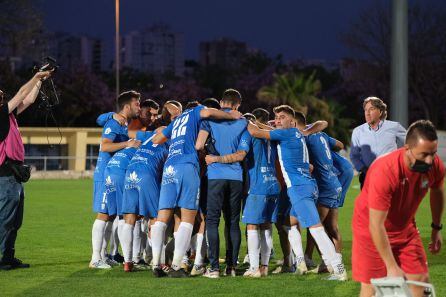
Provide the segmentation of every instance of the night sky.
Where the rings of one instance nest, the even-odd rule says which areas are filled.
[[[349,55],[349,50],[339,41],[339,34],[348,29],[350,24],[361,12],[371,7],[376,0],[349,1],[345,0],[279,1],[263,0],[227,0],[223,1],[203,0],[168,0],[160,1],[138,0],[121,0],[121,33],[141,29],[157,22],[162,22],[170,25],[174,31],[183,32],[185,36],[185,58],[198,59],[198,43],[202,41],[223,37],[229,37],[246,42],[250,47],[262,50],[273,56],[282,52],[286,60],[301,58],[333,61]],[[114,0],[80,0],[72,1],[50,0],[41,0],[41,6],[47,28],[52,31],[63,31],[103,38],[107,42],[108,52],[113,53],[114,23]]]

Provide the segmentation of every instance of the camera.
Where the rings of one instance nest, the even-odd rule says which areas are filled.
[[[46,71],[51,71],[56,72],[56,71],[59,67],[59,66],[54,58],[47,56],[49,57],[44,58],[39,65],[36,65],[33,67],[34,73]]]

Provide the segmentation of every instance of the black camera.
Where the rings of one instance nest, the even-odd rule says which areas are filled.
[[[34,71],[34,73],[46,71],[51,71],[56,72],[56,71],[59,67],[59,66],[54,58],[48,56],[41,61],[40,65],[35,65],[33,69]]]

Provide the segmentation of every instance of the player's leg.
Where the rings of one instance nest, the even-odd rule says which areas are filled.
[[[190,245],[191,235],[192,237],[193,226],[197,212],[197,210],[191,209],[181,208],[181,222],[178,228],[177,233],[175,239],[175,246],[173,259],[172,264],[172,269],[175,271],[179,271],[181,268],[181,263],[186,252]]]
[[[339,230],[338,219],[339,212],[337,208],[335,209],[330,209],[330,210],[324,222],[324,226],[329,236],[332,240],[335,246],[337,253],[341,253],[342,249],[342,239],[341,234]]]
[[[361,286],[360,293],[359,297],[373,297],[375,293],[375,291],[372,285],[370,284],[365,283],[361,283]]]
[[[173,214],[173,209],[162,209],[158,211],[158,215],[157,220],[152,227],[151,233],[152,237],[152,244],[153,266],[155,273],[159,267],[161,263],[161,256],[164,243],[165,233],[167,228],[167,224],[168,224]]]
[[[243,184],[241,181],[229,180],[229,192],[228,196],[229,210],[229,232],[232,249],[231,262],[227,264],[229,265],[230,271],[227,268],[227,273],[230,272],[231,276],[235,276],[235,268],[238,262],[238,258],[241,242],[240,218],[241,208],[241,202],[243,195]]]
[[[191,272],[191,275],[201,275],[203,274],[205,269],[204,264],[204,260],[206,253],[206,241],[204,237],[205,235],[205,216],[203,212],[199,212],[198,217],[199,215],[199,226],[198,231],[196,235],[196,251],[195,255],[194,266]]]
[[[247,241],[248,253],[250,261],[250,265],[249,269],[245,272],[244,276],[249,277],[259,277],[261,276],[259,268],[260,266],[259,260],[260,248],[260,237],[259,226],[255,224],[247,224]],[[244,215],[244,219],[247,214],[245,210]],[[249,201],[246,205],[249,206]],[[245,205],[245,209],[246,211],[246,207]]]
[[[122,233],[122,237],[121,242],[123,251],[124,259],[124,271],[129,272],[133,271],[132,254],[133,238],[134,234],[135,224],[137,217],[135,213],[125,213],[124,216],[125,223],[123,227]]]
[[[418,274],[407,274],[406,272],[406,276],[407,280],[412,281],[416,281],[420,282],[429,283],[429,275],[428,273]],[[424,291],[425,293],[425,288],[421,286],[411,285],[409,285],[409,287],[412,293],[413,297],[421,297],[425,296]]]
[[[262,276],[267,276],[268,274],[269,261],[271,256],[271,252],[273,247],[272,230],[272,226],[270,222],[268,222],[260,225],[260,264],[261,264],[260,268],[260,272]]]

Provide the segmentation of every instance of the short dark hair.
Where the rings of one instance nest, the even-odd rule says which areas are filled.
[[[304,113],[300,111],[295,111],[295,118],[298,124],[305,125],[306,125],[306,117]]]
[[[224,91],[221,101],[224,102],[230,103],[232,107],[233,106],[234,106],[241,103],[242,99],[240,92],[234,89],[228,89]]]
[[[139,100],[141,95],[137,92],[133,90],[132,90],[121,93],[118,97],[117,102],[117,106],[118,110],[122,110],[126,104],[130,104],[133,99],[135,99]]]
[[[186,105],[185,110],[196,107],[199,105],[199,102],[195,100],[193,101],[189,101]]]
[[[147,99],[143,101],[140,105],[141,108],[150,108],[158,110],[159,108],[159,104],[152,99]]]
[[[438,138],[436,131],[436,129],[432,122],[428,120],[418,120],[410,125],[407,131],[405,143],[409,145],[410,146],[415,146],[417,142],[418,142],[420,138],[425,140],[432,141],[436,141]]]
[[[267,123],[269,119],[270,113],[265,109],[261,108],[257,108],[253,110],[252,113],[256,118],[259,122],[263,123]]]
[[[243,114],[243,116],[246,120],[251,121],[256,121],[256,116],[251,113],[247,113]]]
[[[286,113],[290,115],[294,118],[295,118],[295,112],[293,108],[288,105],[282,105],[275,107],[273,110],[275,114],[282,112]]]
[[[207,98],[202,101],[202,105],[203,105],[209,108],[221,109],[220,103],[219,103],[217,99],[213,98]]]

